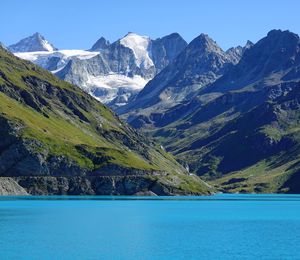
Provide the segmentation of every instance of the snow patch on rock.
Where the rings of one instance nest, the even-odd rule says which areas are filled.
[[[125,37],[120,40],[120,43],[124,46],[131,49],[133,52],[135,56],[137,65],[140,67],[148,68],[152,66],[154,66],[154,64],[152,60],[149,55],[149,48],[151,41],[150,37],[145,36],[141,36],[134,33],[128,33]]]

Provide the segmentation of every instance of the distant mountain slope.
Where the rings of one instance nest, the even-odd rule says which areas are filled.
[[[50,73],[29,62],[17,58],[0,47],[0,131],[2,137],[0,141],[0,176],[5,177],[0,179],[2,190],[13,190],[35,194],[130,194],[141,193],[154,194],[201,193],[209,193],[209,188],[197,177],[188,175],[187,171],[162,149],[141,135],[124,123],[109,109],[78,88],[55,77]]]
[[[300,74],[296,71],[299,65],[300,57],[298,47],[299,49],[299,35],[287,31],[273,30],[268,33],[268,35],[256,43],[251,49],[251,51],[246,51],[238,65],[236,66],[225,75],[204,91],[208,93],[217,92],[226,92],[230,90],[240,89],[250,85],[256,88],[261,87],[257,85],[267,85],[274,84],[291,79],[299,78]]]
[[[166,66],[185,48],[187,44],[178,33],[174,33],[159,39],[153,40],[146,36],[141,36],[134,33],[129,33],[122,38],[112,43],[101,37],[92,47],[89,51],[75,50],[71,50],[51,51],[44,49],[37,48],[37,37],[30,37],[23,40],[16,44],[19,48],[12,46],[11,51],[15,52],[18,57],[29,60],[73,84],[77,85],[101,101],[108,104],[113,107],[121,106],[125,104],[143,88],[147,82],[151,79]],[[24,52],[26,48],[30,50]],[[23,52],[19,52],[21,48]],[[32,41],[36,42],[33,45]],[[32,45],[36,46],[33,49]]]
[[[129,120],[134,127],[143,128],[148,127],[147,131],[164,145],[166,149],[174,154],[183,162],[188,163],[191,171],[218,185],[225,191],[240,192],[299,192],[299,131],[300,109],[299,102],[300,76],[299,72],[300,58],[300,43],[299,36],[288,31],[273,30],[265,37],[245,51],[240,61],[234,66],[229,67],[225,73],[215,81],[202,87],[191,100],[187,100],[167,109],[162,113],[154,111],[149,115],[142,115],[147,109],[140,109],[136,117],[132,114]],[[159,74],[153,81],[158,80]]]

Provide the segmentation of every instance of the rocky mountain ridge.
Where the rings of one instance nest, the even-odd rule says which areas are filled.
[[[175,60],[164,69],[140,91],[136,97],[128,104],[115,110],[121,114],[127,114],[129,123],[134,120],[142,120],[139,124],[145,120],[150,121],[151,114],[165,113],[168,108],[173,107],[183,102],[191,100],[204,87],[214,82],[228,71],[242,56],[245,50],[252,46],[249,41],[244,48],[240,47],[224,52],[208,35],[202,34],[190,43],[175,59]]]

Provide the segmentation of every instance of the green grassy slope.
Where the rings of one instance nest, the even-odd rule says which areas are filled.
[[[18,144],[26,158],[20,157],[23,168],[27,175],[34,175],[38,172],[46,172],[51,175],[56,175],[55,167],[63,161],[66,174],[71,167],[76,168],[75,174],[112,175],[150,174],[151,178],[155,178],[188,192],[205,193],[209,190],[199,178],[189,176],[185,169],[169,154],[165,152],[162,148],[140,134],[124,123],[108,108],[88,95],[77,87],[58,79],[48,72],[29,62],[17,58],[0,47],[0,133],[3,137],[0,143],[0,161],[5,159],[9,152],[14,159],[13,145]],[[6,176],[15,174],[22,175],[22,170],[17,167],[21,163],[16,161],[15,165],[3,166],[0,170],[0,175]],[[28,157],[33,159],[27,163]],[[172,182],[172,177],[177,180]],[[55,162],[50,165],[51,160]]]

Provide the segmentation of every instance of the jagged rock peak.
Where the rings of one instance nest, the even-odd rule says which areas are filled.
[[[36,33],[28,37],[21,40],[15,44],[9,46],[9,50],[12,52],[26,52],[45,51],[49,51],[49,52],[57,50],[57,48],[56,48],[43,37],[40,33],[36,32]]]
[[[197,37],[189,44],[189,48],[197,49],[205,51],[222,52],[224,52],[223,51],[219,45],[211,38],[206,34],[202,33]]]
[[[90,50],[93,51],[98,51],[103,50],[108,48],[110,44],[110,42],[103,37],[102,37],[98,39],[95,44],[94,44]]]
[[[227,55],[229,59],[230,59],[233,64],[237,64],[246,50],[250,49],[254,44],[250,41],[248,40],[245,45],[244,47],[243,47],[239,45],[238,46],[229,48],[226,52]]]
[[[277,64],[278,63],[284,60],[288,60],[292,56],[297,53],[299,53],[299,49],[300,43],[299,35],[291,32],[287,30],[284,31],[280,30],[271,30],[267,35],[267,36],[258,41],[251,49],[254,55],[262,55],[262,53],[266,54],[273,57],[275,59],[279,58],[279,56],[282,56],[283,60],[278,60]],[[269,60],[265,59],[265,63]]]
[[[292,37],[291,36],[296,38],[299,39],[299,35],[289,31],[290,30],[282,30],[278,29],[274,29],[270,31],[269,31],[267,35],[267,37],[281,37],[288,36]]]
[[[253,46],[255,44],[249,40],[248,39],[244,47],[246,49],[247,49]]]
[[[179,33],[175,32],[173,33],[172,33],[161,38],[156,39],[156,40],[161,39],[174,39],[178,38],[183,39],[181,35]]]

